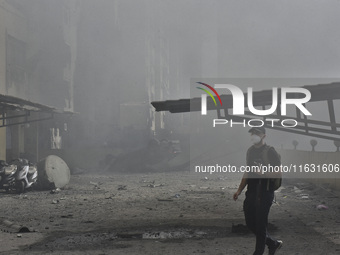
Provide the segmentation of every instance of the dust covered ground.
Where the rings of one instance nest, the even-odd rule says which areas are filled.
[[[70,184],[62,190],[55,193],[48,191],[31,191],[21,195],[1,193],[1,218],[28,227],[35,232],[21,233],[0,232],[0,254],[160,254],[220,254],[252,254],[255,242],[254,236],[243,227],[244,221],[242,209],[244,192],[236,202],[231,199],[239,184],[240,176],[194,174],[187,172],[174,172],[170,173],[92,175],[90,174],[72,175]],[[278,254],[296,255],[309,254],[340,254],[340,221],[339,217],[340,203],[338,194],[324,187],[318,187],[299,180],[286,182],[276,194],[277,203],[272,206],[269,229],[272,235],[283,240],[284,244]]]

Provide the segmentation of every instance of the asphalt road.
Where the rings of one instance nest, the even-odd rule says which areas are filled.
[[[120,174],[101,175],[89,174],[73,175],[70,182],[64,189],[54,193],[49,191],[30,191],[22,195],[0,193],[2,221],[7,220],[19,225],[23,225],[35,232],[23,233],[0,232],[0,254],[7,254],[168,254],[182,255],[187,254],[252,254],[255,243],[255,237],[245,229],[242,207],[244,194],[241,194],[238,201],[233,201],[232,196],[238,186],[241,176],[211,175],[195,174],[187,172]],[[272,235],[283,240],[284,245],[278,254],[295,255],[340,254],[340,221],[338,217],[340,209],[340,202],[338,194],[324,187],[317,187],[301,180],[291,180],[285,182],[276,195],[277,203],[272,205],[269,229]]]

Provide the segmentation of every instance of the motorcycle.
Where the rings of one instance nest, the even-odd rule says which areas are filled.
[[[37,181],[38,174],[36,165],[32,163],[25,159],[20,159],[21,158],[14,160],[14,161],[17,166],[17,170],[15,178],[15,184],[17,193],[24,193],[26,189],[31,188]]]
[[[4,160],[0,160],[0,189],[5,189],[6,191],[7,192],[14,187],[15,187],[16,180],[17,166],[13,164],[7,164]]]

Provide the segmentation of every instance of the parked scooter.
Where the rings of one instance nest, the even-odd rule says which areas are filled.
[[[0,189],[5,189],[7,193],[10,189],[11,189],[15,187],[16,179],[17,166],[13,164],[10,165],[5,162],[4,160],[0,160]]]
[[[15,178],[16,186],[15,184],[17,193],[21,193],[25,192],[25,190],[32,187],[37,181],[38,174],[36,165],[30,163],[27,159],[23,159],[19,158],[13,161],[16,163],[18,169],[17,170]]]

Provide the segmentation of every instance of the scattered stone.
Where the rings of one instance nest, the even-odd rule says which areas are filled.
[[[174,200],[172,199],[157,199],[158,201],[165,202],[171,202]]]
[[[151,183],[153,184],[149,184],[145,186],[142,187],[151,187],[152,188],[165,186],[165,184],[164,183],[158,184],[157,184]]]
[[[57,188],[52,190],[51,189],[50,194],[57,194],[62,190],[59,188]]]
[[[73,214],[69,214],[67,215],[62,215],[61,218],[73,218]]]
[[[127,190],[127,186],[125,185],[119,185],[118,188],[118,190]]]
[[[328,208],[329,207],[323,204],[321,204],[316,207],[318,210],[327,210]]]

